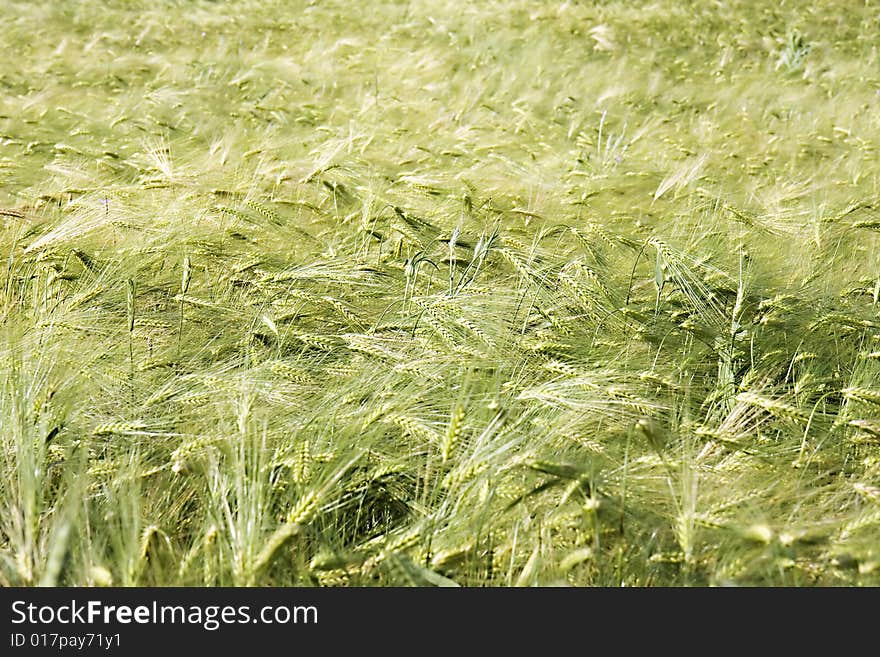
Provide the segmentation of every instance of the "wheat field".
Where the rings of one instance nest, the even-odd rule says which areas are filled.
[[[530,0],[438,1],[1,2],[0,77],[0,585],[378,586],[852,586],[880,584],[880,10],[875,2],[654,2]]]

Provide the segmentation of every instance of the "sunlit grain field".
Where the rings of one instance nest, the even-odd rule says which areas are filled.
[[[576,2],[508,0],[481,2],[3,2],[0,78],[0,585],[46,585],[615,586],[880,585],[880,51],[880,9],[873,2]]]

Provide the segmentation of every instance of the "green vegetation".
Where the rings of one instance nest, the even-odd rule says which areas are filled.
[[[535,0],[370,2],[3,2],[0,80],[0,336],[0,584],[187,585],[879,585],[880,581],[880,174],[880,15],[874,2],[568,2]]]

